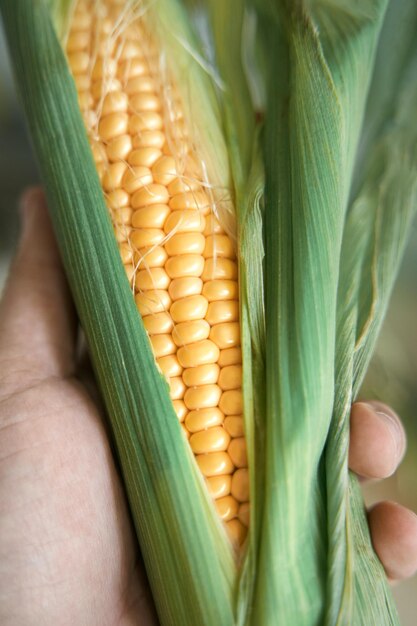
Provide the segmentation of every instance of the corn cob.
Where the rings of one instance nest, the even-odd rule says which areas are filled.
[[[67,57],[76,85],[81,109],[122,259],[159,368],[168,380],[174,408],[218,511],[234,544],[241,545],[246,536],[249,519],[249,485],[242,411],[242,364],[240,342],[237,260],[233,240],[222,227],[213,193],[188,133],[180,98],[166,73],[161,70],[161,57],[143,16],[129,14],[125,0],[108,0],[98,3],[80,0],[74,11],[66,44]]]

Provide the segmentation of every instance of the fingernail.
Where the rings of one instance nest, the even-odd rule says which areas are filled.
[[[399,461],[403,457],[405,450],[405,439],[403,430],[398,416],[387,407],[383,405],[368,403],[376,415],[385,422],[394,441],[397,459]]]

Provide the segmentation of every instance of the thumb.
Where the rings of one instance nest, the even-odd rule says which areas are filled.
[[[12,264],[0,308],[0,370],[3,383],[7,371],[7,379],[14,380],[17,373],[20,378],[19,389],[50,376],[65,376],[71,372],[74,362],[74,350],[76,327],[76,316],[63,270],[48,214],[44,195],[41,189],[33,188],[25,193],[21,201],[22,225],[21,238],[15,258]]]

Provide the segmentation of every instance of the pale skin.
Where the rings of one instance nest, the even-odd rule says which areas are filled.
[[[38,188],[25,193],[22,203],[22,236],[0,307],[0,623],[4,626],[82,626],[149,625],[157,623],[130,520],[123,490],[110,448],[100,405],[88,375],[76,358],[77,320],[63,272],[46,209],[44,196]],[[358,402],[352,406],[349,464],[352,470],[365,479],[383,479],[395,471],[405,452],[405,435],[399,417],[385,404]],[[410,510],[391,502],[377,504],[368,514],[374,547],[390,579],[399,580],[412,575],[417,568],[417,517]]]

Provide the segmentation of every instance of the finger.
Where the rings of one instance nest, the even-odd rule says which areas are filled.
[[[387,501],[376,504],[368,513],[368,518],[373,545],[376,552],[389,578],[393,581],[398,581],[412,576],[417,570],[417,516],[410,510],[396,503]]]
[[[350,469],[362,477],[382,479],[392,475],[396,470],[404,455],[406,447],[406,438],[404,429],[398,416],[385,404],[373,401],[374,402],[357,402],[352,407],[350,421],[350,432],[349,465]]]
[[[16,368],[23,377],[22,385],[30,378],[41,379],[48,376],[68,374],[73,368],[76,317],[48,215],[44,195],[40,189],[35,188],[28,191],[22,199],[22,232],[16,256],[12,264],[3,299],[0,305],[0,361],[12,375]]]

